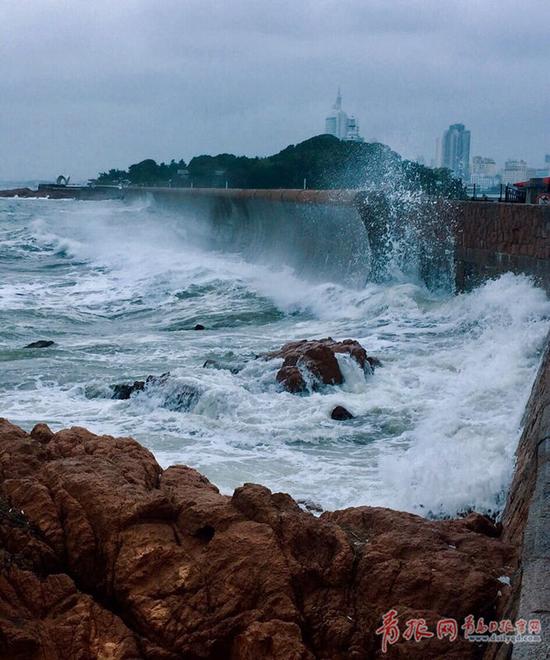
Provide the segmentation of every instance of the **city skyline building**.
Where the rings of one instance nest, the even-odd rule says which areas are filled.
[[[502,174],[502,184],[513,184],[518,182],[528,180],[528,166],[526,160],[518,160],[510,159],[505,162],[505,165]]]
[[[469,130],[466,130],[464,124],[452,124],[443,134],[441,145],[441,167],[445,167],[451,170],[457,178],[467,182],[470,178],[469,174],[470,156],[470,141],[471,135]]]
[[[466,184],[474,185],[481,190],[488,191],[497,187],[501,184],[510,185],[533,178],[542,178],[550,176],[550,154],[544,153],[542,166],[530,166],[525,159],[508,158],[505,162],[503,167],[498,168],[495,159],[489,157],[475,156],[470,162],[470,149],[471,131],[466,129],[464,124],[452,124],[444,132],[442,137],[436,137],[434,157],[430,161],[430,167],[435,168],[448,168]]]
[[[441,166],[441,139],[440,137],[436,137],[435,146],[435,156],[433,160],[431,161],[432,163],[432,167],[435,168],[440,168]]]
[[[495,160],[491,158],[479,156],[475,156],[472,160],[470,183],[474,185],[482,191],[494,188],[500,184],[501,180],[497,172],[497,168]]]
[[[359,122],[353,115],[349,116],[342,108],[342,97],[340,87],[338,89],[336,100],[333,106],[332,111],[325,119],[325,133],[332,135],[341,140],[359,142],[364,142],[364,138],[359,134]]]

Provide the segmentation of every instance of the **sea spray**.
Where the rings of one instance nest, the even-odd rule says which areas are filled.
[[[224,246],[200,220],[144,203],[0,201],[0,226],[3,254],[0,284],[0,402],[3,415],[27,428],[42,420],[57,428],[78,424],[97,432],[134,436],[150,448],[164,465],[175,462],[196,466],[226,492],[248,480],[335,508],[363,504],[396,506],[428,515],[447,515],[471,506],[492,511],[500,508],[512,466],[522,410],[536,370],[550,312],[547,297],[526,278],[508,275],[456,298],[443,288],[429,289],[420,277],[406,275],[411,258],[398,258],[399,274],[382,282],[368,281],[369,261],[361,261],[364,247],[349,246],[341,235],[319,228],[319,242],[303,255],[298,247],[308,241],[287,242],[288,257],[274,217],[266,217],[253,242]],[[287,340],[327,337],[356,339],[384,364],[369,376],[351,371],[343,385],[300,397],[282,391],[275,378],[279,363],[255,359],[256,355],[280,348]],[[112,383],[129,382],[169,371],[177,382],[193,383],[202,395],[188,410],[170,410],[162,396],[118,401],[85,393],[104,391]],[[42,337],[56,341],[56,350],[31,355],[21,347]],[[343,424],[329,419],[335,405],[345,405],[356,417]],[[203,368],[207,358],[223,363],[228,355],[241,370]],[[319,218],[306,222],[307,236],[315,238]],[[346,263],[348,254],[357,254],[353,267]],[[208,329],[199,333],[191,330],[199,322]],[[326,245],[332,245],[335,253],[323,254]]]

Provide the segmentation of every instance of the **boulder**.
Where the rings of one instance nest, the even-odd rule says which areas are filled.
[[[194,327],[194,330],[197,331],[205,330],[206,329],[204,325],[200,324],[196,324]]]
[[[320,504],[308,498],[304,499],[298,499],[297,502],[300,506],[302,508],[308,511],[316,513],[322,513],[324,510]]]
[[[314,390],[320,385],[339,385],[344,381],[336,356],[338,354],[347,354],[354,358],[361,368],[372,370],[366,350],[355,340],[347,339],[339,342],[329,338],[317,340],[304,340],[286,343],[279,351],[270,352],[264,355],[265,359],[283,358],[284,362],[276,377],[278,382],[287,390],[294,393],[304,392],[308,389],[306,372],[312,376],[312,386]]]
[[[339,405],[334,408],[331,413],[331,419],[338,421],[343,421],[353,419],[354,415],[348,411],[345,407]]]
[[[514,550],[500,539],[497,528],[477,513],[460,520],[433,521],[384,508],[360,507],[314,515],[302,510],[290,496],[248,483],[226,496],[194,469],[180,465],[162,470],[150,452],[132,439],[95,435],[80,427],[54,433],[42,425],[29,434],[0,418],[0,657],[34,660],[75,660],[79,658],[118,658],[174,660],[178,658],[278,659],[358,659],[382,657],[377,629],[389,608],[397,609],[403,633],[405,619],[425,618],[431,630],[438,618],[493,617],[497,601],[511,588],[498,579],[509,574]],[[479,657],[479,648],[465,640],[431,639],[407,641],[402,635],[383,657],[421,659]]]
[[[152,396],[156,396],[159,400],[159,405],[170,410],[181,412],[190,410],[198,401],[202,393],[198,388],[193,385],[171,377],[169,371],[160,376],[148,375],[145,381],[134,381],[134,383],[126,383],[111,385],[112,399],[126,400],[131,398],[134,393],[145,392]]]
[[[132,383],[127,383],[115,384],[110,386],[113,393],[111,399],[125,400],[129,399],[135,392],[139,392],[145,390],[145,381],[135,381]]]
[[[27,349],[36,349],[47,348],[55,345],[55,342],[51,340],[41,340],[34,342],[30,343],[23,348]]]
[[[148,375],[145,381],[135,381],[132,383],[124,383],[112,385],[110,387],[113,393],[111,398],[114,399],[127,400],[136,392],[140,392],[145,390],[146,386],[160,385],[166,382],[171,373],[167,372],[160,376]]]

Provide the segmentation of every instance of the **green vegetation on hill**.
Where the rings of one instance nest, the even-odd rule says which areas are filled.
[[[229,154],[220,154],[216,156],[201,155],[193,158],[186,167],[184,161],[157,164],[154,160],[148,159],[130,166],[127,171],[114,169],[100,174],[97,180],[97,184],[115,184],[127,182],[133,185],[162,185],[208,187],[223,187],[227,184],[230,188],[250,188],[285,189],[302,188],[305,180],[309,189],[347,189],[381,188],[398,184],[406,189],[423,191],[428,194],[456,198],[464,196],[463,185],[446,169],[432,169],[411,161],[404,160],[387,146],[379,143],[359,143],[342,141],[330,135],[319,135],[296,145],[291,145],[275,155],[262,158],[251,158]]]

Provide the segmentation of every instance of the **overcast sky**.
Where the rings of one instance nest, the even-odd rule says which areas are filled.
[[[265,155],[324,131],[324,119],[341,84],[345,110],[358,116],[363,136],[386,143],[406,157],[433,158],[435,139],[451,123],[463,122],[472,132],[472,155],[493,156],[500,164],[508,157],[527,159],[531,165],[542,165],[545,153],[550,153],[550,0],[187,0],[0,0],[0,179],[50,178],[62,173],[85,179],[111,167],[124,167],[147,157],[163,160],[224,151],[250,155]]]

